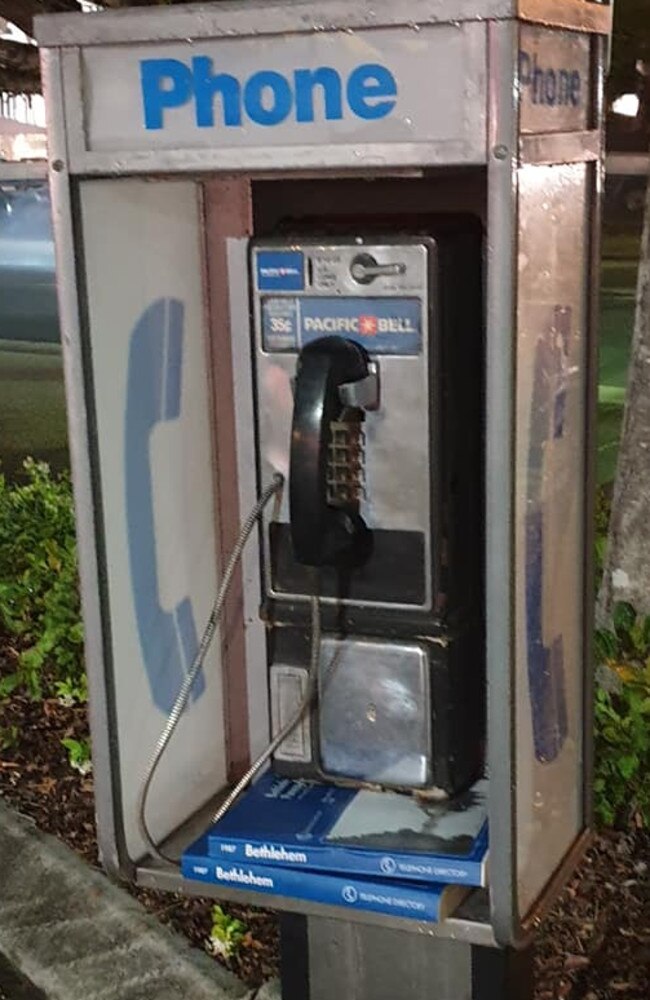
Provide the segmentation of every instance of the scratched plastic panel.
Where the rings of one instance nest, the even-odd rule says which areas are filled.
[[[521,913],[526,913],[580,831],[582,822],[583,566],[584,410],[585,383],[587,238],[586,165],[527,166],[520,171],[520,223],[517,351],[516,518],[516,678],[518,875]]]
[[[83,182],[81,197],[98,466],[101,482],[102,531],[105,549],[109,655],[117,726],[111,737],[118,750],[127,850],[135,861],[144,848],[136,825],[136,802],[145,766],[193,661],[218,583],[215,534],[217,526],[212,487],[211,421],[204,337],[198,199],[193,182],[103,181]],[[154,837],[162,837],[178,826],[225,781],[225,753],[220,655],[216,643],[207,657],[204,675],[197,681],[176,738],[151,789],[149,820]]]

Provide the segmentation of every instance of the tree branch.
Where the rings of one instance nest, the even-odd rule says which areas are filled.
[[[40,90],[40,78],[39,53],[36,46],[4,40],[0,40],[0,89],[13,93],[27,92],[32,93]]]
[[[0,0],[0,16],[5,18],[14,24],[31,37],[33,33],[33,19],[35,15],[42,13],[69,12],[76,12],[80,9],[77,0]]]

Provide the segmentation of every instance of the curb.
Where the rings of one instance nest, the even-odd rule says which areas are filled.
[[[135,899],[85,863],[57,839],[38,830],[32,822],[0,803],[0,952],[50,1000],[191,1000],[251,1000],[256,995],[231,973],[191,946],[182,936],[160,925]]]
[[[274,979],[266,983],[255,993],[254,1000],[282,1000],[280,980]]]
[[[45,994],[35,986],[6,960],[4,956],[0,955],[0,1000],[47,1000]]]

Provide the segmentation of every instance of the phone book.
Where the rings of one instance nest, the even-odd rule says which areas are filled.
[[[202,839],[184,855],[182,861],[182,873],[185,878],[244,890],[366,911],[430,922],[439,922],[452,914],[470,889],[459,885],[421,884],[301,870],[293,868],[216,860],[205,854],[206,838]]]
[[[448,801],[428,801],[398,793],[340,787],[329,784],[280,778],[267,771],[205,836],[202,851],[212,859],[235,865],[261,864],[265,866],[408,881],[485,886],[487,879],[487,858],[486,781],[479,781],[462,795]]]

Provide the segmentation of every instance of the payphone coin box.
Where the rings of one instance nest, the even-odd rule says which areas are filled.
[[[309,657],[309,596],[318,592],[323,610],[324,632],[321,644],[317,704],[275,753],[275,770],[293,776],[314,776],[443,794],[453,793],[476,777],[480,762],[482,733],[480,624],[471,596],[477,592],[479,534],[472,553],[457,542],[453,518],[465,515],[473,481],[479,476],[477,404],[467,398],[477,386],[470,372],[461,389],[459,352],[472,341],[475,354],[480,357],[480,238],[473,226],[459,223],[438,235],[254,241],[250,253],[260,482],[279,471],[289,480],[279,509],[265,519],[263,530],[264,605],[269,631],[270,700],[274,733],[292,717],[307,692]],[[325,563],[318,571],[301,559],[295,540],[309,533],[313,511],[297,500],[305,472],[293,449],[307,433],[300,419],[304,351],[339,346],[341,339],[360,346],[367,358],[366,377],[324,388],[338,396],[336,419],[329,422],[325,440],[308,444],[321,451],[322,496],[307,492],[328,509],[346,511],[361,521],[370,538],[365,553],[353,564]],[[326,403],[309,395],[307,422]],[[466,282],[450,280],[459,267],[465,268]],[[464,401],[463,427],[473,430],[460,432],[457,419]],[[452,483],[459,495],[453,511],[449,491]]]

